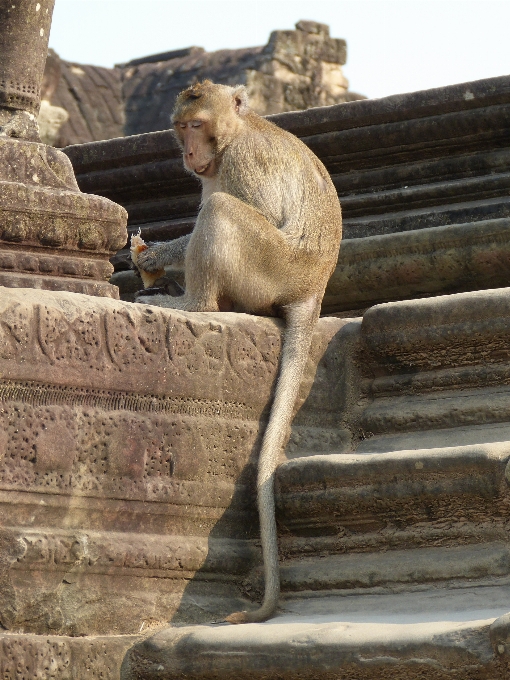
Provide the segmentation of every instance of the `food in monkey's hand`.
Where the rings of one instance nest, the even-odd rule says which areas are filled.
[[[160,269],[154,272],[148,272],[142,269],[138,265],[138,254],[148,249],[148,245],[144,241],[140,235],[141,231],[140,229],[137,234],[132,234],[130,244],[131,258],[134,264],[137,268],[139,272],[145,289],[152,288],[156,280],[162,277],[165,273],[165,269]]]

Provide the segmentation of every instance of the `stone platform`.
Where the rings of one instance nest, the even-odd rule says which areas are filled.
[[[0,504],[2,559],[0,563],[0,623],[7,631],[28,634],[76,636],[134,634],[169,621],[200,622],[244,605],[243,577],[260,562],[253,483],[260,431],[264,424],[279,357],[281,322],[236,314],[181,314],[158,308],[69,293],[0,288]],[[291,447],[298,455],[314,449],[350,448],[351,432],[335,418],[346,405],[342,343],[349,347],[348,321],[324,318],[319,324],[301,393]]]

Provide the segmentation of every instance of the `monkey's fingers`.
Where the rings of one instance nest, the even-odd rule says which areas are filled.
[[[160,270],[161,266],[158,261],[156,253],[148,248],[147,249],[138,253],[136,257],[136,262],[134,258],[133,259],[140,270],[150,272],[154,272]]]

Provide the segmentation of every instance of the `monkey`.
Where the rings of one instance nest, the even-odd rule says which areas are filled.
[[[262,605],[255,611],[233,613],[224,619],[230,623],[263,622],[273,615],[278,604],[280,584],[274,489],[274,481],[279,455],[288,441],[295,404],[327,283],[337,263],[342,231],[340,203],[333,183],[324,165],[302,141],[249,109],[246,87],[214,84],[207,79],[179,93],[171,118],[177,139],[182,149],[184,167],[202,181],[202,199],[193,233],[168,242],[152,244],[137,256],[137,267],[151,273],[168,265],[184,270],[185,292],[181,297],[139,295],[137,302],[188,311],[236,311],[284,318],[284,332],[278,374],[268,422],[263,436],[257,471],[257,497],[264,568],[265,590]]]

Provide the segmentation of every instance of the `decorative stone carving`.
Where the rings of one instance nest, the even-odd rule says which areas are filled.
[[[126,214],[124,209],[106,198],[80,193],[69,160],[61,152],[40,143],[11,139],[0,136],[0,285],[9,287],[38,288],[50,290],[64,290],[108,297],[118,297],[117,288],[107,283],[113,270],[108,257],[126,242]]]
[[[121,661],[125,652],[137,640],[136,636],[98,637],[84,639],[75,637],[4,634],[0,636],[0,673],[2,677],[12,679],[19,677],[28,680],[42,679],[47,680],[114,680],[119,677]]]
[[[142,625],[160,625],[170,620],[209,620],[212,611],[227,612],[229,608],[243,606],[241,583],[244,575],[261,560],[256,544],[257,522],[253,483],[260,430],[263,426],[278,365],[281,325],[278,321],[237,314],[181,314],[157,308],[80,295],[1,288],[0,299],[0,535],[0,595],[0,622],[6,628],[27,633],[77,635],[137,633]],[[302,388],[290,452],[300,456],[319,442],[324,451],[348,446],[351,436],[345,421],[337,422],[337,407],[349,413],[347,394],[330,383],[333,374],[340,378],[345,366],[335,359],[336,332],[349,324],[334,318],[320,321]]]

